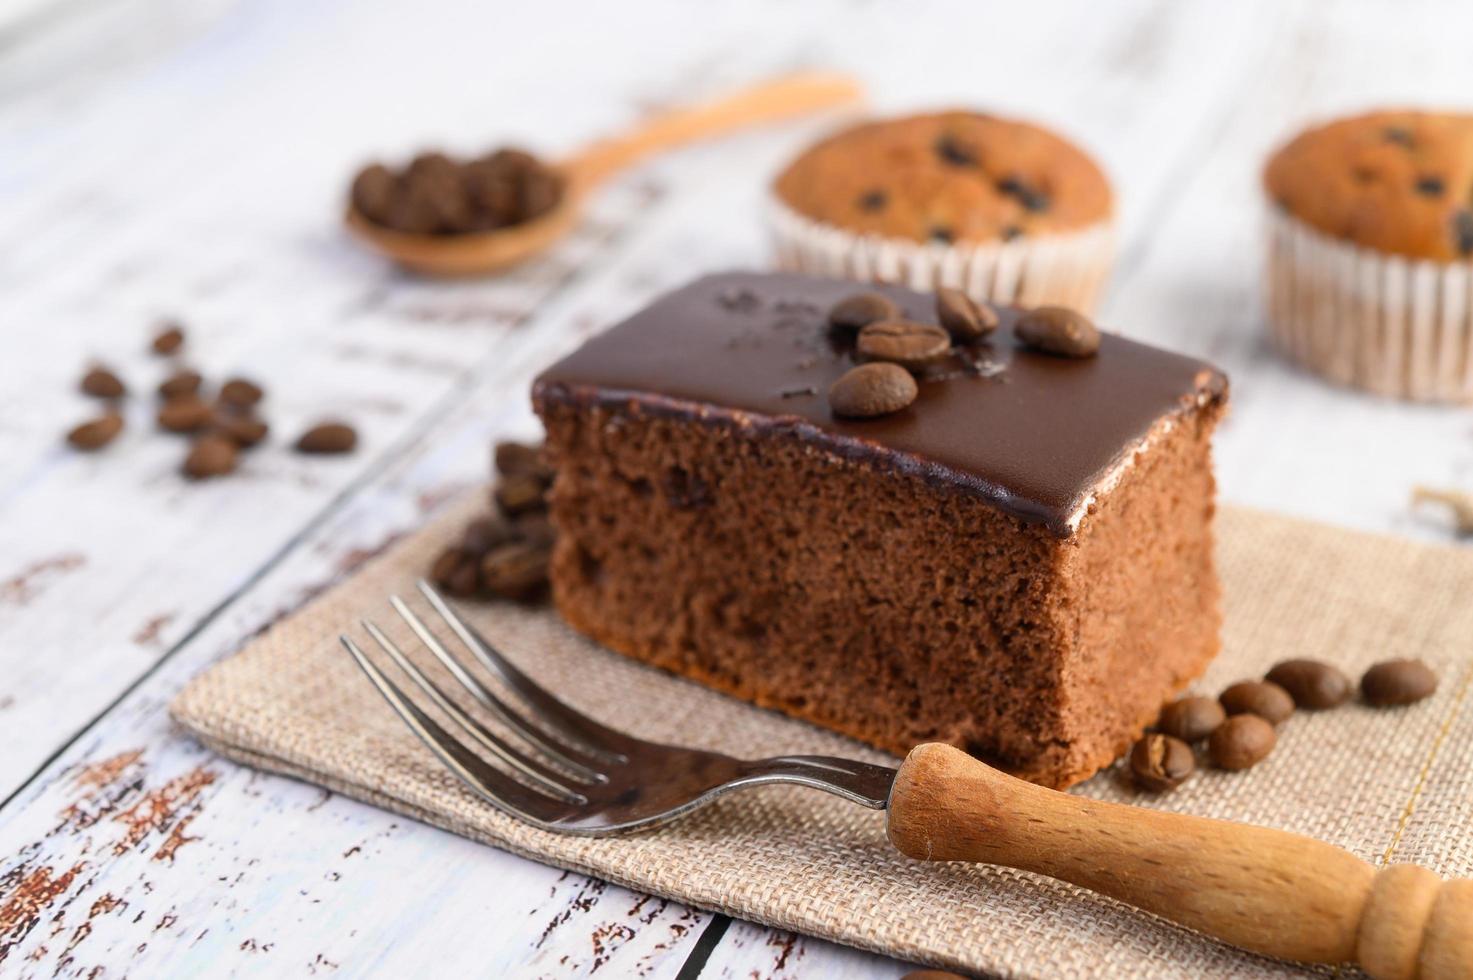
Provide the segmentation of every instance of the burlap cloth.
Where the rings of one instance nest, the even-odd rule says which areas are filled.
[[[1314,971],[1243,953],[1069,885],[1002,868],[910,862],[887,845],[880,814],[807,789],[766,788],[735,795],[668,828],[613,840],[558,836],[523,826],[472,797],[408,732],[339,647],[340,634],[367,616],[408,642],[384,597],[405,594],[478,502],[469,501],[191,682],[172,705],[176,720],[227,757],[300,778],[525,856],[698,906],[912,960],[974,972],[1035,977],[1285,976]],[[1275,826],[1334,842],[1373,862],[1417,862],[1450,876],[1473,873],[1473,713],[1464,708],[1473,664],[1473,554],[1348,532],[1249,511],[1224,509],[1219,526],[1221,571],[1226,584],[1225,651],[1197,687],[1211,693],[1291,656],[1323,658],[1356,675],[1373,661],[1420,656],[1442,677],[1435,698],[1392,711],[1350,706],[1321,714],[1299,713],[1283,726],[1275,754],[1247,774],[1202,773],[1173,794],[1138,796],[1117,772],[1104,772],[1074,791],[1099,798]],[[472,603],[471,618],[534,677],[597,718],[649,738],[714,748],[742,756],[825,752],[884,762],[886,757],[849,740],[674,679],[597,647],[566,629],[550,611]]]

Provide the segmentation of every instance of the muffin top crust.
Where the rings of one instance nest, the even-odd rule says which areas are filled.
[[[1300,134],[1270,157],[1263,176],[1267,194],[1284,211],[1325,234],[1370,249],[1413,258],[1449,261],[1473,258],[1473,115],[1400,110],[1374,112],[1329,122]]]
[[[829,137],[798,156],[777,178],[774,190],[784,204],[809,218],[853,232],[939,244],[974,243],[1077,230],[1110,219],[1113,205],[1110,187],[1102,171],[1085,153],[1058,135],[1032,124],[968,111],[951,111],[865,123]]]

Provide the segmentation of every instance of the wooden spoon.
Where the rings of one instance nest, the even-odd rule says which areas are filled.
[[[565,179],[563,194],[553,209],[530,221],[490,231],[445,235],[416,234],[391,230],[371,222],[350,205],[346,219],[349,228],[372,247],[403,267],[431,276],[461,276],[492,272],[522,261],[546,249],[574,228],[588,193],[603,179],[651,154],[701,139],[824,109],[859,103],[864,95],[859,84],[849,76],[827,73],[804,73],[764,82],[708,104],[662,113],[623,136],[598,141],[571,158],[555,165]]]

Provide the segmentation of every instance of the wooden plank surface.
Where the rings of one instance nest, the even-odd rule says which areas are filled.
[[[219,2],[197,7],[106,1],[32,16],[0,43],[0,319],[11,354],[0,358],[0,668],[0,973],[43,976],[460,972],[509,976],[672,975],[699,961],[703,976],[899,976],[902,964],[722,918],[523,861],[307,787],[226,764],[169,729],[164,706],[180,684],[486,476],[486,448],[496,435],[534,433],[525,384],[539,367],[659,291],[711,268],[766,263],[760,217],[765,176],[826,123],[799,124],[681,153],[633,174],[603,194],[575,242],[502,280],[432,285],[397,275],[352,247],[334,223],[344,179],[361,158],[435,144],[470,150],[515,138],[554,153],[665,104],[808,63],[862,74],[882,109],[977,103],[1055,123],[1098,153],[1122,191],[1123,261],[1102,318],[1133,335],[1216,359],[1234,376],[1235,411],[1218,444],[1224,497],[1367,528],[1437,539],[1445,528],[1406,507],[1411,483],[1473,484],[1473,428],[1463,410],[1400,407],[1333,391],[1281,364],[1264,345],[1259,309],[1257,164],[1302,119],[1362,103],[1459,100],[1473,71],[1451,42],[1473,13],[1450,5],[1344,3],[1331,19],[1314,3],[804,4],[505,5]],[[89,407],[73,386],[88,358],[107,360],[145,391],[164,370],[143,348],[158,317],[179,315],[190,327],[190,361],[216,375],[241,372],[266,382],[276,438],[228,481],[191,487],[175,475],[182,446],[150,429],[148,399],[135,399],[121,443],[95,458],[66,452],[57,436]],[[296,428],[327,413],[350,417],[364,434],[360,452],[341,460],[301,460],[283,447]]]

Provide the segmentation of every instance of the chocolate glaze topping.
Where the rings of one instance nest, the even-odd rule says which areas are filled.
[[[662,298],[545,371],[534,385],[534,399],[589,402],[789,433],[846,456],[918,472],[936,482],[977,494],[1024,521],[1043,524],[1060,537],[1074,533],[1076,512],[1121,459],[1132,453],[1158,420],[1227,396],[1227,378],[1208,364],[1107,334],[1096,357],[1085,359],[1062,358],[1020,348],[1013,337],[1014,309],[999,308],[1000,327],[987,339],[919,375],[920,396],[908,409],[866,421],[835,418],[826,399],[827,387],[854,364],[848,340],[828,327],[825,316],[835,302],[870,287],[893,298],[910,320],[936,323],[934,296],[904,289],[785,274],[727,273],[706,277]]]

